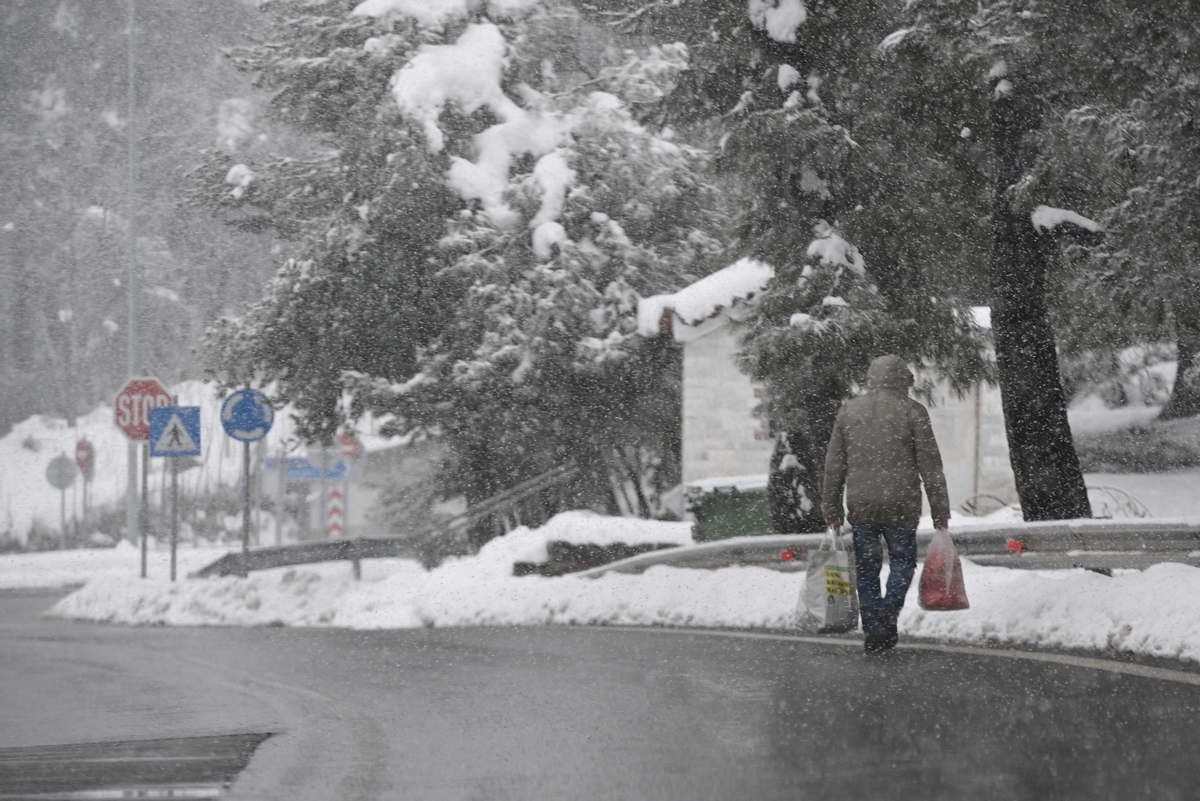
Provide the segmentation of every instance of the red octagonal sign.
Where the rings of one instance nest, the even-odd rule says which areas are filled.
[[[149,441],[149,420],[151,408],[172,406],[172,397],[158,380],[153,378],[136,378],[129,380],[117,395],[114,402],[116,424],[129,439],[137,441]]]

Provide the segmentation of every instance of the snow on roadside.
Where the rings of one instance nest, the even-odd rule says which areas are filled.
[[[429,572],[403,560],[369,561],[363,582],[354,581],[345,563],[259,572],[244,580],[233,578],[169,582],[159,578],[143,582],[108,576],[96,578],[58,604],[50,614],[62,618],[142,625],[332,626],[357,629],[568,624],[655,625],[788,629],[792,624],[794,606],[803,585],[803,575],[750,567],[732,567],[709,571],[657,566],[640,575],[609,574],[597,579],[504,576],[468,558]],[[958,612],[927,612],[918,608],[914,589],[899,623],[903,635],[969,643],[1000,643],[1131,652],[1200,662],[1200,569],[1171,563],[1110,578],[1082,570],[1047,573],[963,564],[972,608]],[[1162,604],[1161,587],[1173,586],[1172,604]]]
[[[480,555],[484,559],[508,565],[518,561],[540,563],[545,562],[550,558],[545,544],[552,541],[605,546],[621,543],[632,545],[650,544],[693,545],[692,524],[688,522],[667,522],[605,516],[589,511],[568,511],[557,515],[538,529],[520,527],[488,543]]]
[[[536,531],[522,530],[488,544],[477,556],[451,560],[430,572],[407,560],[366,560],[363,581],[354,581],[347,563],[333,563],[257,572],[248,577],[167,582],[164,569],[153,568],[151,580],[135,580],[138,556],[134,548],[0,557],[0,586],[14,586],[11,573],[23,570],[67,584],[87,579],[86,585],[58,603],[49,614],[60,618],[140,625],[328,626],[357,629],[568,624],[655,625],[784,629],[792,626],[795,603],[803,586],[804,575],[748,566],[703,570],[656,566],[639,575],[608,574],[599,578],[512,576],[512,562],[536,556],[535,550],[566,532],[582,537],[608,524],[615,539],[630,539],[616,527],[642,527],[643,541],[663,541],[671,526],[569,512]],[[1081,570],[1035,572],[963,563],[971,609],[955,612],[926,612],[918,608],[915,585],[899,622],[903,635],[952,641],[1124,651],[1200,662],[1200,568],[1167,563],[1141,571],[1125,571],[1112,578]],[[82,561],[106,553],[126,561],[103,568]],[[181,572],[211,553],[184,549]],[[1171,587],[1170,603],[1163,603],[1162,587]]]
[[[140,549],[123,539],[113,548],[84,549],[27,553],[0,553],[0,589],[57,589],[81,585],[91,581],[127,582],[140,575]],[[185,576],[222,556],[226,551],[221,549],[181,546],[177,553],[177,575]],[[148,553],[148,575],[152,578],[169,577],[169,547],[154,545]]]
[[[957,612],[927,612],[917,607],[915,585],[899,621],[902,634],[959,642],[1022,644],[1047,647],[1111,650],[1200,662],[1200,569],[1185,564],[1163,563],[1141,571],[1123,571],[1112,577],[1084,570],[1038,571],[978,566],[963,559],[964,579],[972,608]]]

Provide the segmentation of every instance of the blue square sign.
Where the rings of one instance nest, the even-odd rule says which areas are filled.
[[[150,409],[150,456],[157,457],[181,458],[188,457],[199,457],[201,453],[200,407],[169,406]]]

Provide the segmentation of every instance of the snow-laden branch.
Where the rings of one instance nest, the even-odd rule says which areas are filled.
[[[1038,205],[1031,213],[1031,221],[1036,230],[1042,233],[1049,232],[1063,224],[1071,224],[1092,233],[1099,233],[1103,229],[1100,224],[1073,211]]]

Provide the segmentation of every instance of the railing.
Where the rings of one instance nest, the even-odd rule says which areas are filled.
[[[1200,565],[1200,522],[1184,520],[1075,520],[953,530],[952,535],[960,554],[978,564],[1031,569],[1084,568],[1103,571],[1128,568],[1141,569],[1164,561]],[[808,551],[818,546],[823,534],[750,536],[651,551],[578,573],[587,578],[611,572],[638,573],[656,565],[709,569],[734,565],[755,565],[786,571],[804,569]],[[252,549],[245,554],[232,551],[196,573],[194,577],[244,575],[251,571],[339,560],[351,561],[358,576],[362,559],[407,556],[409,545],[406,539],[386,537],[330,540]],[[926,549],[933,532],[918,532],[919,553]],[[791,559],[780,558],[784,551],[790,552]]]
[[[1189,520],[1141,520],[1076,520],[956,529],[951,532],[959,553],[978,564],[1033,569],[1084,568],[1103,571],[1127,568],[1142,568],[1165,561],[1200,565],[1200,522]],[[576,574],[585,577],[596,577],[609,572],[639,573],[655,565],[710,569],[734,565],[754,565],[788,571],[804,569],[808,551],[819,546],[824,534],[796,534],[741,537],[642,554]],[[919,553],[924,554],[933,533],[923,530],[917,534]],[[791,558],[781,558],[786,550]]]
[[[411,554],[411,544],[406,539],[393,537],[377,538],[358,538],[325,540],[299,543],[291,545],[252,548],[245,553],[238,551],[230,552],[190,576],[193,577],[228,576],[232,575],[245,576],[251,571],[305,564],[344,560],[352,562],[356,579],[361,576],[361,560],[368,558],[396,558]]]
[[[452,531],[468,529],[491,517],[497,526],[505,531],[521,523],[519,511],[520,504],[542,491],[560,486],[576,477],[579,473],[579,468],[573,464],[567,464],[553,469],[490,497],[470,507],[467,511],[448,520],[441,527]]]
[[[195,577],[246,575],[251,571],[332,561],[351,561],[356,579],[361,577],[361,560],[368,558],[394,558],[411,555],[412,547],[409,539],[397,537],[352,538],[304,542],[291,545],[253,548],[245,552],[231,552],[191,575]],[[491,517],[504,530],[520,523],[519,505],[537,493],[563,484],[577,476],[580,470],[571,463],[549,471],[486,499],[444,523],[442,528],[452,531],[466,530]]]

